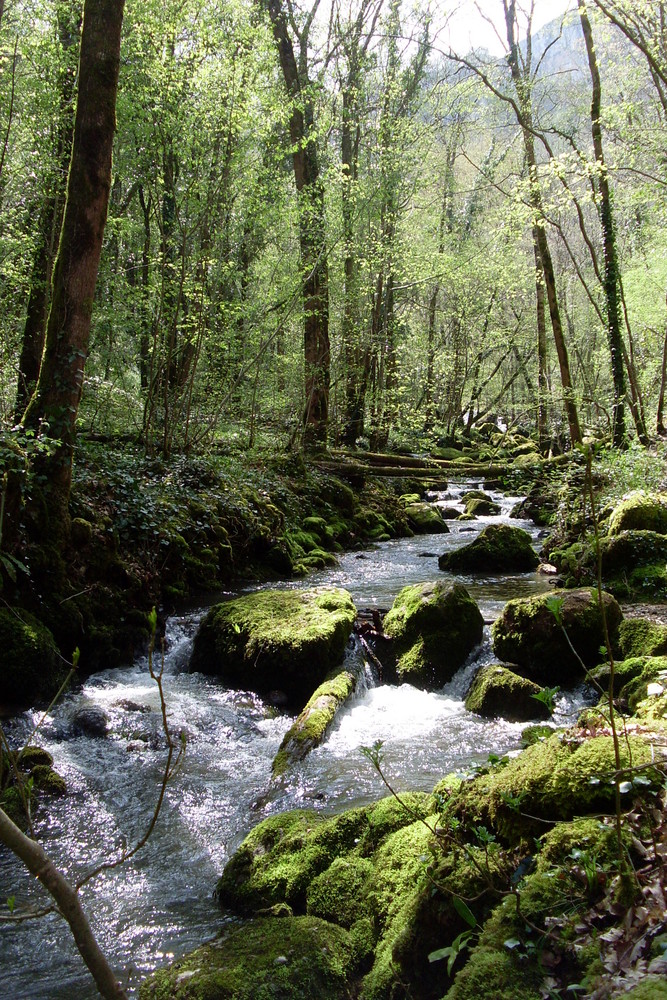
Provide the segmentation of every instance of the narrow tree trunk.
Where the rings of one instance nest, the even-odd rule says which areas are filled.
[[[554,268],[545,226],[545,216],[539,182],[532,124],[530,81],[522,73],[519,57],[519,48],[515,37],[516,15],[516,0],[504,0],[504,8],[509,51],[508,60],[518,100],[521,116],[519,122],[521,129],[530,183],[530,201],[534,216],[534,235],[536,239],[545,285],[546,295],[559,365],[564,405],[572,444],[581,443],[582,439],[574,391],[571,378],[568,353],[566,345],[558,300]]]
[[[127,995],[118,981],[105,956],[98,945],[76,891],[56,867],[40,845],[25,835],[0,808],[0,841],[20,859],[26,867],[45,887],[55,901],[60,912],[68,922],[80,954],[91,973],[101,996],[108,1000],[127,1000]]]
[[[545,453],[548,446],[548,418],[547,407],[548,391],[547,366],[546,313],[545,292],[544,279],[538,245],[537,234],[534,226],[533,231],[533,243],[535,262],[536,290],[536,313],[538,360],[538,379],[537,422],[538,440],[540,452]]]
[[[597,185],[600,201],[599,208],[604,254],[604,284],[607,312],[607,332],[611,361],[614,397],[612,441],[614,445],[622,445],[626,437],[624,404],[626,391],[623,353],[624,349],[620,326],[618,258],[616,251],[616,237],[609,180],[603,153],[601,122],[601,82],[591,27],[584,0],[577,0],[581,25],[585,42],[592,84],[591,115],[591,129],[597,169]]]
[[[320,173],[314,130],[314,112],[312,96],[308,92],[309,83],[297,65],[286,17],[280,0],[263,0],[270,17],[286,89],[292,104],[290,114],[290,135],[294,175],[299,203],[299,229],[304,319],[305,397],[304,424],[304,449],[315,452],[327,446],[330,375],[329,310],[328,271],[324,209],[324,194]],[[300,40],[304,65],[307,41],[305,37]]]
[[[124,0],[85,0],[78,79],[79,85],[72,153],[61,241],[54,270],[52,300],[47,329],[45,350],[37,388],[24,419],[25,425],[40,430],[54,443],[54,451],[37,460],[38,471],[45,476],[44,490],[52,536],[57,541],[63,542],[69,530],[69,502],[76,421],[82,391],[85,361],[88,353],[92,309],[110,191],[112,145],[115,128],[115,107],[120,55],[120,40]]]
[[[55,131],[55,162],[46,197],[40,211],[37,235],[37,241],[30,282],[30,291],[23,334],[15,408],[15,422],[20,422],[37,384],[44,347],[50,297],[53,265],[63,220],[67,175],[71,152],[74,126],[73,103],[76,74],[68,54],[79,41],[81,26],[79,4],[60,5],[57,9],[57,30],[64,57],[57,84],[60,99]]]
[[[664,423],[664,407],[667,377],[667,328],[666,326],[663,348],[663,356],[662,361],[660,390],[657,411],[656,429],[659,435],[663,436],[667,433]]]

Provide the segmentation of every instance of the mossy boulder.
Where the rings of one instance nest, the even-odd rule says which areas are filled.
[[[667,654],[667,626],[644,618],[627,618],[621,622],[618,631],[618,645],[620,653],[623,658],[628,658],[640,656],[657,656]]]
[[[448,585],[436,582],[409,586],[401,590],[384,621],[384,631],[393,639],[397,660],[397,673],[400,680],[427,689],[438,689],[450,680],[482,638],[483,618],[477,605],[461,584]]]
[[[31,703],[54,694],[67,673],[51,632],[31,614],[22,608],[0,608],[0,648],[2,652],[2,664],[0,668],[0,702],[16,705]]]
[[[463,784],[452,796],[448,806],[449,814],[468,824],[481,824],[492,830],[508,844],[515,844],[544,832],[544,820],[569,820],[574,817],[613,809],[614,785],[611,777],[616,771],[613,738],[607,734],[585,739],[578,730],[555,734],[549,738],[528,747],[501,769],[492,771]],[[621,742],[622,767],[649,765],[654,758],[651,745],[640,737],[631,735]],[[652,780],[659,782],[659,770],[645,772]]]
[[[615,535],[628,530],[646,530],[663,534],[667,534],[667,494],[663,493],[654,494],[639,490],[631,493],[622,500],[614,509],[610,517],[608,535]]]
[[[326,870],[314,878],[307,889],[307,914],[329,920],[341,926],[348,928],[371,912],[369,900],[375,881],[375,868],[370,859],[354,855],[347,857],[336,858]]]
[[[630,571],[640,566],[646,566],[667,561],[667,535],[652,531],[635,529],[620,532],[601,540],[601,561],[603,576]],[[593,563],[593,553],[591,553],[591,563]]]
[[[585,588],[572,591],[555,591],[551,594],[510,601],[492,627],[493,648],[496,655],[502,660],[519,666],[524,674],[538,683],[554,686],[564,686],[585,679],[580,660],[587,666],[596,666],[600,660],[600,648],[606,643],[597,591]],[[620,606],[611,595],[603,593],[603,603],[611,642],[615,642],[622,617]]]
[[[446,533],[450,530],[445,523],[438,507],[424,502],[414,502],[406,505],[405,510],[411,529],[417,534],[440,533]]]
[[[465,706],[467,710],[487,718],[503,718],[513,722],[522,722],[549,718],[551,714],[547,705],[536,697],[542,690],[537,684],[514,673],[500,664],[491,664],[484,667],[478,672],[466,697]]]
[[[440,570],[456,573],[485,572],[528,572],[537,568],[539,564],[539,558],[532,547],[530,535],[522,529],[504,524],[486,526],[470,544],[440,556],[438,563]]]
[[[558,494],[556,490],[545,487],[543,483],[535,483],[530,489],[525,498],[514,506],[509,514],[511,519],[528,519],[538,526],[542,527],[550,524],[556,513],[558,506]]]
[[[478,516],[493,516],[501,514],[501,506],[490,498],[480,498],[474,497],[465,501],[465,512],[470,515]]]
[[[401,797],[408,809],[390,797],[368,806],[350,810],[336,817],[326,818],[313,810],[297,810],[269,817],[252,830],[226,865],[216,888],[216,895],[221,903],[244,915],[250,915],[279,903],[288,903],[295,912],[306,913],[308,888],[316,877],[327,871],[335,860],[342,857],[370,857],[391,833],[413,822],[416,817],[426,817],[432,807],[432,798],[422,793],[407,793]]]
[[[323,742],[339,710],[349,699],[356,689],[356,676],[348,670],[342,670],[321,684],[315,691],[298,717],[285,735],[272,765],[272,772],[275,778],[282,774],[291,766],[301,760],[315,747]]]
[[[213,607],[203,621],[196,636],[190,665],[191,669],[220,676],[227,685],[264,694],[277,688],[283,691],[291,702],[303,704],[312,692],[341,660],[356,616],[356,610],[348,593],[340,588],[321,592],[267,590],[247,595]]]
[[[233,928],[221,938],[176,961],[168,968],[157,972],[141,985],[140,1000],[314,1000],[351,1000],[355,997],[359,956],[354,940],[347,930],[315,917],[267,917],[256,919],[240,928]]]

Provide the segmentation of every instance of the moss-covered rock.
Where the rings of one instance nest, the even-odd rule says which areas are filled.
[[[282,774],[292,765],[301,760],[315,747],[323,742],[339,710],[353,694],[356,688],[356,677],[349,671],[340,671],[317,688],[298,717],[285,735],[272,766],[274,778]]]
[[[426,817],[433,806],[432,798],[422,793],[407,793],[400,798],[406,803],[407,809],[390,796],[370,806],[354,809],[332,818],[326,818],[312,810],[297,810],[270,817],[253,829],[227,864],[217,885],[216,894],[221,903],[247,916],[284,901],[296,912],[306,912],[308,886],[338,858],[351,856],[370,857],[391,833],[413,822],[416,816]]]
[[[331,865],[311,882],[307,891],[307,911],[309,915],[317,916],[347,928],[370,914],[369,896],[373,888],[375,867],[369,859],[356,856],[336,858]]]
[[[268,590],[247,595],[212,607],[196,634],[190,669],[219,675],[228,685],[262,693],[278,688],[293,702],[302,704],[341,659],[356,616],[356,611],[348,593],[338,588],[322,592],[284,591]]]
[[[544,832],[543,821],[564,820],[613,808],[614,788],[612,777],[616,769],[612,737],[605,735],[583,739],[574,731],[570,733],[556,733],[548,739],[530,746],[501,769],[484,774],[462,785],[451,797],[448,807],[449,812],[468,825],[481,823],[511,844]],[[630,734],[621,744],[622,766],[649,764],[654,759],[650,743]],[[658,771],[651,772],[653,780],[657,780]]]
[[[587,666],[596,666],[600,659],[600,648],[605,642],[601,611],[596,590],[582,589],[573,591],[555,591],[551,594],[510,601],[492,627],[493,647],[499,659],[518,665],[527,676],[538,683],[554,686],[561,686],[583,680],[583,672],[580,660]],[[603,601],[611,642],[615,641],[622,615],[619,605],[611,595],[603,593]]]
[[[342,928],[314,917],[260,917],[240,928],[234,928],[221,938],[175,962],[167,970],[160,970],[141,985],[140,1000],[315,1000],[351,1000],[356,994],[358,955],[352,935]]]
[[[519,722],[550,718],[548,705],[536,698],[542,690],[537,684],[514,673],[500,664],[490,664],[479,670],[466,697],[465,706],[467,710],[487,718],[504,718],[513,722]]]
[[[441,570],[456,573],[483,572],[526,572],[536,569],[540,561],[532,546],[529,534],[522,529],[503,524],[486,526],[470,544],[440,556],[438,563]]]
[[[655,656],[667,654],[667,626],[644,618],[628,618],[621,622],[618,631],[618,645],[620,653],[623,658],[628,658],[640,656]]]
[[[66,673],[51,632],[30,613],[20,608],[6,608],[0,608],[0,648],[2,652],[2,665],[0,669],[0,702],[12,704],[26,704],[55,693]]]
[[[667,982],[663,977],[656,975],[650,975],[640,982],[624,994],[630,1000],[667,1000]]]
[[[449,530],[442,517],[439,508],[434,505],[422,502],[413,502],[405,506],[405,512],[408,518],[410,526],[416,534],[439,533],[447,533]]]
[[[465,501],[465,513],[478,517],[499,515],[502,507],[490,498],[483,498],[473,497]]]
[[[470,653],[481,640],[483,631],[483,618],[476,604],[462,585],[447,585],[437,582],[404,587],[400,592],[384,621],[385,632],[393,639],[397,657],[397,672],[400,679],[427,689],[437,689],[451,679]]]
[[[628,530],[645,530],[667,535],[667,494],[662,493],[654,494],[639,490],[631,493],[620,502],[612,512],[609,523],[609,535],[615,535]]]

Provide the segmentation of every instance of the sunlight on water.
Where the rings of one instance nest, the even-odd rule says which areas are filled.
[[[463,698],[476,669],[493,658],[487,632],[484,644],[443,691],[429,694],[405,685],[395,687],[360,684],[356,698],[342,711],[326,742],[310,754],[285,784],[270,784],[271,762],[292,719],[277,714],[251,693],[226,690],[217,680],[186,672],[192,642],[202,611],[176,616],[168,622],[164,684],[171,730],[186,735],[186,751],[179,774],[169,787],[160,820],[145,849],[121,869],[105,873],[84,889],[83,900],[102,944],[134,995],[142,974],[212,937],[227,918],[212,901],[212,889],[225,863],[250,828],[267,814],[302,805],[332,812],[381,798],[388,791],[360,749],[382,740],[385,775],[396,790],[417,789],[428,791],[449,771],[465,771],[493,754],[516,749],[522,726],[482,720],[465,711]],[[112,858],[142,835],[154,810],[166,756],[158,693],[144,658],[125,668],[100,672],[63,700],[46,722],[38,741],[54,755],[55,765],[67,780],[70,794],[37,810],[38,833],[55,860],[74,880],[104,858]],[[358,607],[388,608],[403,585],[448,578],[438,570],[437,557],[447,549],[465,544],[485,525],[500,518],[482,518],[472,524],[450,521],[451,533],[390,541],[365,552],[342,554],[339,566],[282,587],[344,586],[350,591]],[[3,970],[0,994],[14,1000],[90,1000],[97,995],[77,955],[64,922],[55,916],[16,926],[0,925],[0,962]],[[493,619],[509,597],[531,595],[547,588],[547,581],[535,574],[462,578],[487,619]],[[16,894],[18,905],[44,900],[36,881],[25,878],[18,863],[0,855],[0,899]],[[75,726],[80,709],[103,710],[109,730],[105,737],[83,735]],[[18,747],[38,715],[27,713],[8,725],[9,739]],[[563,699],[561,720],[573,714],[581,699],[576,695]],[[473,484],[453,485],[443,502],[460,505],[461,492]],[[515,499],[493,493],[506,519]],[[537,530],[527,522],[514,522],[537,537]],[[348,654],[363,673],[358,650]]]

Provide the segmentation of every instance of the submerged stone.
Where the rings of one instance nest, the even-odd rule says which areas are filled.
[[[549,718],[551,714],[546,703],[538,698],[542,690],[537,684],[516,674],[500,664],[490,664],[479,670],[466,697],[465,706],[467,710],[487,718],[503,718],[513,722],[524,722]]]
[[[192,670],[218,675],[230,686],[265,694],[277,688],[285,692],[291,702],[303,704],[312,692],[341,660],[356,616],[356,610],[348,593],[340,588],[321,592],[267,590],[247,595],[213,607],[203,621],[196,636],[190,665]]]
[[[600,648],[606,643],[597,591],[588,589],[570,591],[559,591],[530,598],[510,600],[492,627],[493,649],[501,660],[518,665],[524,674],[538,683],[561,686],[583,681],[585,674],[582,664],[591,667],[600,662]],[[612,642],[616,639],[622,615],[619,605],[611,595],[602,593],[609,634]]]
[[[503,524],[486,526],[471,543],[463,547],[441,555],[437,564],[441,570],[456,573],[481,572],[527,572],[535,569],[539,564],[539,559],[532,547],[530,535],[522,529]]]
[[[436,582],[408,586],[401,590],[384,621],[384,631],[393,639],[397,658],[397,673],[400,680],[427,689],[437,690],[450,680],[482,638],[483,618],[477,605],[463,586],[459,584],[450,585]]]

